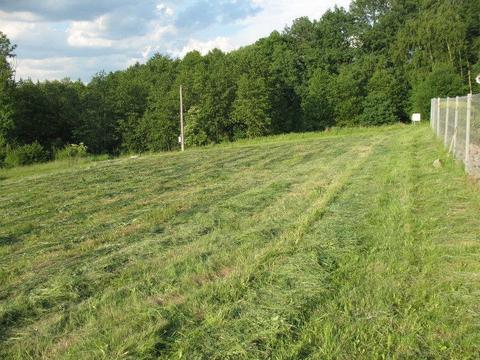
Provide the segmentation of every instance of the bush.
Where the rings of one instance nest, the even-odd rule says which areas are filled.
[[[404,106],[407,97],[404,90],[401,76],[394,74],[391,69],[378,68],[373,74],[368,83],[367,88],[367,95],[363,100],[363,112],[359,117],[359,124],[366,126],[372,126],[396,123],[406,118]]]
[[[0,168],[4,167],[5,165],[5,160],[7,152],[7,146],[6,142],[0,134]]]
[[[11,149],[7,149],[4,162],[6,167],[11,167],[27,165],[35,163],[44,162],[48,160],[48,154],[43,147],[37,142],[33,142],[35,143],[28,144]]]
[[[88,156],[87,147],[87,146],[82,143],[78,144],[70,144],[66,146],[62,149],[56,151],[55,154],[55,159],[57,160],[74,159],[82,158]]]

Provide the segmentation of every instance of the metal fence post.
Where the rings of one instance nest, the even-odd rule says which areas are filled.
[[[434,99],[431,99],[431,103],[430,116],[430,126],[433,130],[434,113]]]
[[[436,134],[438,138],[440,131],[440,98],[437,98],[437,111],[436,128]]]
[[[457,95],[455,103],[455,116],[454,125],[453,144],[453,153],[455,157],[456,151],[457,138],[458,124],[458,120],[459,102],[459,98]]]
[[[470,131],[471,115],[472,95],[473,94],[469,93],[467,99],[467,107],[466,128],[466,134],[465,155],[465,167],[468,173],[469,170],[470,154]]]
[[[449,115],[449,111],[450,99],[451,98],[447,97],[446,108],[445,129],[444,138],[444,143],[448,148],[448,133]]]

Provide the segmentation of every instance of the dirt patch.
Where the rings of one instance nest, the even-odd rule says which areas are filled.
[[[192,278],[193,282],[198,285],[201,286],[222,279],[229,277],[233,272],[234,271],[233,267],[222,267],[221,269],[216,272],[212,274],[211,273],[203,274],[195,274]]]
[[[153,303],[153,304],[162,306],[177,305],[177,306],[183,304],[185,301],[185,297],[182,295],[178,293],[169,293],[171,294],[167,294],[157,295],[151,298],[149,302]]]
[[[118,231],[118,234],[123,237],[127,237],[135,233],[140,231],[143,227],[143,223],[137,220],[137,221],[131,223],[127,225],[126,225]]]

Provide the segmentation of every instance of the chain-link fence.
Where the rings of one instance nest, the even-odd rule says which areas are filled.
[[[467,172],[477,177],[480,177],[480,94],[461,97],[443,99],[439,98],[431,99],[431,114],[430,123],[437,136],[442,139],[446,147],[456,158],[464,163]]]

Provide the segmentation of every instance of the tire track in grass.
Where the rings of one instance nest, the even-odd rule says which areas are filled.
[[[410,209],[408,197],[410,192],[404,190],[404,186],[409,187],[408,176],[398,184],[398,173],[404,170],[399,162],[399,155],[392,156],[388,154],[392,147],[397,146],[402,140],[396,139],[388,146],[389,150],[378,153],[379,157],[368,165],[368,173],[375,174],[374,177],[369,175],[357,181],[356,189],[363,188],[357,196],[352,193],[356,187],[352,188],[342,201],[348,208],[341,208],[341,212],[333,215],[333,219],[326,219],[325,224],[319,224],[316,233],[333,223],[336,216],[341,221],[333,227],[335,232],[343,228],[347,230],[346,236],[355,231],[357,237],[347,238],[342,243],[341,238],[331,245],[320,247],[322,257],[335,265],[330,269],[328,290],[312,310],[308,320],[298,329],[295,338],[282,341],[276,349],[275,354],[283,354],[282,358],[317,358],[343,358],[346,352],[337,352],[347,345],[337,338],[339,333],[349,334],[348,322],[355,321],[362,323],[368,323],[372,317],[383,316],[382,312],[369,314],[368,298],[361,291],[374,291],[374,288],[362,289],[363,276],[369,276],[365,272],[370,258],[376,258],[378,252],[386,251],[389,245],[373,242],[378,238],[370,237],[370,230],[378,226],[385,228],[395,221],[399,225],[390,228],[384,235],[387,239],[393,231],[411,233],[412,228],[406,208],[399,207],[390,200],[397,196],[408,196],[405,200],[397,199]],[[382,157],[388,157],[388,167],[395,170],[386,176],[380,169],[385,167]],[[356,353],[351,350],[350,356],[354,357],[363,356],[375,358],[378,354]],[[362,209],[361,204],[371,198],[371,207],[364,210],[364,214],[358,213]],[[349,347],[353,348],[362,346],[353,335]],[[383,271],[383,266],[379,262],[375,271]],[[411,236],[407,236],[405,244],[411,243]],[[349,214],[355,214],[355,219],[350,221]],[[405,154],[403,150],[397,149],[398,154]],[[365,181],[369,182],[363,186],[358,184]],[[373,217],[366,216],[373,213],[378,214]],[[373,184],[384,182],[379,187]],[[374,217],[375,223],[368,223]],[[311,337],[319,340],[314,342]],[[298,341],[292,344],[291,340]]]
[[[426,219],[418,209],[422,194],[419,190],[426,187],[418,177],[431,162],[417,154],[421,150],[417,145],[419,133],[412,131],[411,137],[400,139],[396,145],[403,147],[405,151],[394,150],[396,155],[388,157],[393,162],[386,165],[382,163],[371,164],[378,169],[372,172],[380,176],[372,180],[368,190],[361,193],[362,198],[372,197],[376,206],[369,209],[368,213],[353,223],[346,218],[341,220],[344,227],[359,229],[360,239],[343,245],[338,249],[325,249],[338,258],[338,250],[342,251],[346,257],[334,273],[334,291],[322,301],[317,312],[299,334],[299,341],[294,345],[287,343],[277,349],[276,354],[290,354],[282,358],[345,358],[349,357],[382,358],[436,358],[442,353],[437,350],[444,345],[440,342],[425,341],[431,334],[437,305],[435,284],[430,276],[441,272],[433,249],[429,232],[424,227]],[[406,159],[397,154],[407,154]],[[378,183],[380,191],[374,191]],[[352,199],[352,194],[344,201]],[[417,170],[420,163],[423,168]],[[353,199],[354,204],[359,199]]]

